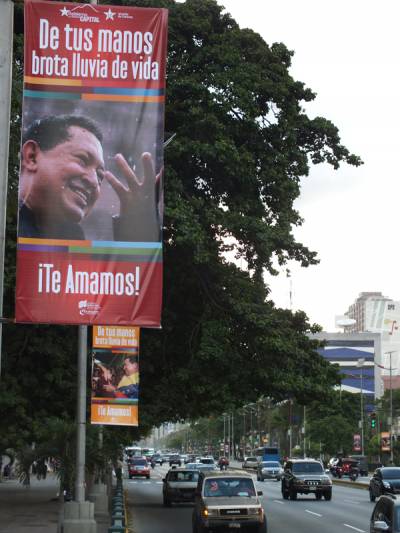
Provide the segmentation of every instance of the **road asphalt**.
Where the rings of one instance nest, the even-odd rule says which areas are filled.
[[[45,480],[38,480],[32,475],[30,487],[25,487],[16,479],[4,480],[0,482],[0,533],[57,533],[59,516],[63,508],[63,503],[59,501],[58,496],[59,483],[54,473],[49,473]],[[97,528],[97,533],[107,533],[110,525],[110,518],[106,516],[96,516]],[[361,488],[367,488],[364,479],[362,483],[348,483]],[[241,468],[241,463],[232,460],[231,467]]]
[[[25,487],[16,479],[4,480],[0,482],[0,533],[57,533],[59,516],[64,504],[58,500],[58,480],[54,474],[49,473],[45,480],[38,480],[32,475],[30,487]],[[96,517],[97,527],[97,533],[107,533],[110,525],[110,518],[106,516]]]

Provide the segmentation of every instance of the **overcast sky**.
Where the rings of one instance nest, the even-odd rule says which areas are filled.
[[[290,284],[293,290],[292,308],[304,310],[312,322],[318,323],[327,331],[335,331],[335,315],[343,314],[361,291],[380,291],[389,298],[400,301],[398,240],[400,184],[399,176],[400,74],[399,62],[400,42],[400,2],[396,0],[323,0],[217,0],[227,9],[242,28],[247,27],[259,32],[267,43],[282,42],[295,53],[290,74],[296,79],[305,82],[318,96],[306,107],[309,117],[322,116],[330,119],[339,128],[342,144],[363,159],[365,165],[355,168],[344,164],[338,172],[326,165],[313,166],[309,177],[303,180],[301,195],[295,206],[305,220],[303,226],[295,231],[296,239],[319,253],[320,265],[304,269],[291,264],[292,282],[284,275],[266,281],[272,286],[272,298],[279,307],[290,307]]]

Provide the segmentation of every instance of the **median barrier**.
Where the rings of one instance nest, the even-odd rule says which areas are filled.
[[[108,533],[127,533],[126,522],[127,524],[126,515],[126,510],[124,488],[123,490],[122,474],[117,475],[117,481],[112,500],[111,507],[111,524],[108,529]]]
[[[368,490],[369,488],[369,483],[363,482],[354,481],[341,479],[337,479],[333,478],[332,483],[336,485],[342,485],[360,489],[363,490]]]

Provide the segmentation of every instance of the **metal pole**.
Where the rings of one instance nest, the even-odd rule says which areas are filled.
[[[223,414],[223,447],[224,445],[223,453],[224,457],[226,454],[226,429],[225,418],[225,414]]]
[[[359,358],[357,362],[357,367],[360,368],[360,418],[361,440],[361,450],[363,456],[364,454],[364,423],[363,400],[363,366],[365,362],[365,358]]]
[[[289,453],[289,457],[291,457],[292,451],[292,399],[290,399],[289,402]]]
[[[393,446],[393,402],[392,381],[392,351],[389,352],[390,358],[390,459],[392,465],[394,463]]]
[[[82,503],[85,501],[85,465],[86,431],[86,393],[87,371],[87,346],[88,330],[87,326],[78,326],[78,379],[77,402],[77,430],[76,453],[76,468],[75,491],[75,501]],[[97,0],[90,0],[90,4],[98,4]]]
[[[230,461],[231,459],[231,417],[230,413],[227,413],[228,432],[228,457]]]
[[[363,368],[361,365],[361,375],[360,373],[361,380],[360,401],[360,405],[361,413],[360,411],[361,419],[361,452],[363,456],[364,454],[364,423],[363,402]]]
[[[303,455],[305,459],[307,455],[306,452],[306,408],[304,405],[303,410],[303,444],[304,448]]]
[[[381,449],[381,445],[380,442],[381,438],[380,419],[379,409],[377,409],[377,428],[376,430],[379,437],[378,440],[379,445],[378,450],[378,461],[380,464],[381,460],[381,456],[380,453]]]
[[[253,417],[252,413],[253,413],[251,406],[250,408],[250,428],[251,450],[250,454],[252,455],[253,451]]]
[[[243,410],[243,448],[242,453],[243,457],[245,456],[246,442],[246,416],[245,407]]]
[[[234,433],[234,413],[232,410],[232,445],[233,459],[235,459],[235,450]]]
[[[0,285],[0,317],[4,316],[3,315],[4,267],[5,243],[6,215],[8,176],[9,140],[11,99],[12,81],[12,60],[13,38],[13,18],[14,6],[12,0],[3,0],[0,5],[0,107],[3,111],[0,115],[0,262],[1,266]],[[2,325],[0,321],[0,378],[1,376],[2,334]]]
[[[87,326],[78,326],[79,330],[78,337],[78,380],[77,403],[77,431],[76,454],[76,469],[75,492],[75,501],[82,503],[85,501],[85,457],[86,435],[86,390],[87,368]]]

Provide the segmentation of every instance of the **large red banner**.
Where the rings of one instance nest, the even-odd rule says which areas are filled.
[[[167,10],[159,9],[25,0],[25,45],[23,114],[19,192],[16,306],[16,321],[21,322],[79,324],[135,325],[145,327],[160,327],[162,280],[162,201],[166,45],[167,39]]]

